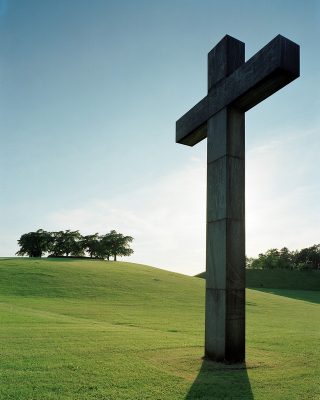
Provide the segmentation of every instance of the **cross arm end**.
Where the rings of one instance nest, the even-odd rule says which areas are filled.
[[[189,134],[185,135],[181,135],[178,123],[180,121],[176,121],[176,143],[182,144],[190,146],[193,146],[201,141],[207,137],[207,124],[205,123],[189,133]]]
[[[202,140],[207,137],[207,126],[206,122],[208,118],[207,119],[208,107],[208,100],[207,96],[206,96],[176,122],[176,143],[184,144],[189,146],[193,146]]]

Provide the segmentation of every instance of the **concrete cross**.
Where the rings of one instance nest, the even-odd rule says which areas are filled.
[[[299,46],[281,35],[277,36],[245,63],[245,43],[227,35],[208,53],[208,94],[176,122],[176,142],[192,146],[207,137],[207,219],[206,260],[206,304],[205,327],[205,356],[216,361],[243,362],[245,358],[245,124],[244,113],[251,108],[286,85],[299,76]]]

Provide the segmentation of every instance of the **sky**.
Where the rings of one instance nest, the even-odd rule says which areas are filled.
[[[221,1],[211,0],[113,1],[103,0],[0,0],[0,256],[13,256],[18,249],[17,240],[22,234],[41,228],[50,231],[70,229],[86,234],[98,232],[103,234],[113,229],[134,237],[134,255],[125,259],[191,275],[205,270],[206,139],[193,148],[175,143],[175,121],[207,94],[207,54],[224,35],[228,34],[246,43],[246,60],[280,33],[301,46],[301,77],[246,113],[246,254],[253,257],[271,248],[300,249],[320,242],[320,119],[319,72],[320,2],[316,0]]]

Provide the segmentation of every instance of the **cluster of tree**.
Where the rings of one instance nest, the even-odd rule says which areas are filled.
[[[247,268],[254,269],[267,269],[282,268],[300,270],[320,270],[320,244],[299,250],[291,251],[285,247],[279,250],[277,249],[270,249],[265,253],[259,254],[258,258],[248,258],[246,264]]]
[[[95,234],[83,236],[77,231],[65,230],[67,231],[49,232],[40,229],[35,232],[24,233],[17,242],[20,248],[16,254],[20,256],[26,255],[30,257],[41,257],[46,253],[51,257],[71,256],[76,257],[83,257],[87,254],[92,258],[108,259],[112,256],[116,262],[117,256],[130,256],[134,251],[130,248],[130,244],[134,239],[130,236],[126,236],[113,230],[104,235]]]

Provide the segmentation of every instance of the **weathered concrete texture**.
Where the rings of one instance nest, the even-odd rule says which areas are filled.
[[[207,213],[206,304],[205,355],[217,361],[242,362],[245,357],[245,334],[244,330],[245,322],[244,292],[245,286],[245,170],[244,149],[245,143],[244,128],[244,114],[232,108],[225,108],[211,118],[208,122]],[[210,310],[211,306],[215,310]]]
[[[245,220],[243,216],[243,219],[235,220],[227,219],[227,254],[228,258],[227,261],[226,270],[227,288],[232,289],[245,289]]]
[[[226,337],[226,290],[206,288],[206,292],[205,329],[205,356],[216,361],[225,361]]]
[[[217,361],[240,362],[244,360],[244,345],[245,341],[244,328],[245,315],[244,300],[245,276],[245,141],[245,122],[244,113],[232,107],[224,107],[207,121],[207,216],[206,291],[205,356]],[[227,36],[208,54],[208,93],[215,90],[216,85],[222,82],[244,63],[244,43]]]
[[[214,85],[222,79],[224,79],[236,70],[240,66],[245,62],[245,44],[242,42],[226,34],[225,36],[208,54],[208,92],[212,89]]]
[[[206,357],[219,362],[227,361],[236,363],[245,361],[245,320],[244,316],[245,300],[245,292],[243,289],[239,290],[229,290],[206,288],[206,315],[205,338],[205,355]]]
[[[206,260],[206,288],[222,289],[226,289],[227,281],[227,271],[224,267],[227,263],[227,222],[224,218],[223,220],[207,223],[207,237]],[[206,303],[206,309],[208,306]]]
[[[176,122],[176,142],[192,146],[207,136],[207,216],[206,283],[205,355],[214,361],[243,362],[245,358],[245,119],[244,112],[299,76],[299,46],[287,39],[279,35],[249,60],[244,62],[244,43],[226,35],[208,55],[208,95]]]
[[[228,290],[226,293],[226,312],[227,316],[226,321],[226,334],[225,359],[229,362],[243,362],[245,359],[245,289],[238,290]]]
[[[206,262],[207,266],[206,277],[206,287],[217,289],[243,289],[245,285],[245,227],[244,220],[242,221],[224,219],[215,222],[207,223],[207,251]]]
[[[207,205],[207,218],[208,222],[214,221],[223,218],[243,218],[244,210],[244,198],[240,198],[237,194],[241,189],[244,183],[244,161],[245,160],[227,156],[223,156],[223,157],[213,162],[208,164],[207,179],[207,191],[214,193]]]
[[[204,98],[176,122],[176,142],[192,146],[206,137],[205,133],[206,131],[205,126],[210,117],[227,106],[233,106],[244,112],[248,110],[298,77],[300,73],[299,48],[297,44],[282,36],[278,35],[269,43],[245,63],[236,68],[232,73],[227,69],[223,67],[220,69],[216,68],[219,79],[209,90],[208,95]],[[240,45],[235,52],[233,46],[221,46],[220,43],[215,47],[214,54],[220,49],[220,53],[219,57],[224,58],[223,52],[226,47],[230,52],[226,55],[239,61]],[[221,78],[222,71],[228,71],[229,75],[223,79]],[[238,62],[226,61],[229,66],[236,66]],[[209,72],[209,83],[215,72]]]
[[[245,158],[243,141],[244,141],[245,118],[244,113],[234,108],[226,107],[214,115],[214,117],[210,118],[207,124],[207,132],[210,131],[211,133],[207,143],[207,162],[209,163],[227,155],[243,159]],[[223,134],[227,131],[227,135]],[[232,110],[232,112],[228,111]]]

